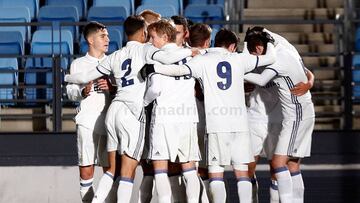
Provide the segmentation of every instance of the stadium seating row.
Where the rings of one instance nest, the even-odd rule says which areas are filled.
[[[0,26],[0,54],[7,54],[22,55],[27,54],[25,50],[25,44],[29,42],[30,48],[29,55],[34,56],[26,59],[25,65],[24,82],[24,97],[28,100],[45,99],[52,100],[52,70],[54,60],[53,55],[61,55],[60,66],[64,71],[68,68],[71,61],[71,56],[74,55],[74,44],[80,37],[80,53],[83,54],[87,52],[87,44],[84,38],[80,36],[78,26],[70,25],[59,26],[61,22],[79,22],[85,15],[87,21],[95,20],[101,22],[123,22],[127,16],[134,12],[134,3],[132,0],[126,1],[114,1],[108,0],[94,1],[92,7],[87,11],[86,1],[82,0],[71,0],[57,1],[47,0],[46,5],[40,8],[38,6],[38,1],[34,0],[33,5],[24,4],[20,7],[4,8],[0,7],[0,23],[15,23],[31,23],[37,15],[37,21],[41,23],[34,32],[32,36],[30,26],[16,26],[10,25]],[[211,20],[224,20],[224,15],[223,6],[215,4],[221,1],[202,1],[192,0],[183,13],[191,20],[195,22],[203,22]],[[0,87],[0,99],[17,99],[18,91],[15,87],[19,83],[17,71],[19,67],[23,67],[19,59],[13,58],[2,58],[0,62],[0,70],[13,70],[0,74],[1,85],[7,85],[7,88]],[[160,0],[143,0],[141,5],[137,7],[135,12],[138,13],[145,9],[151,9],[159,13],[165,17],[169,17],[180,14],[182,10],[182,1],[179,0],[167,1],[168,5],[164,5],[164,2]],[[108,28],[110,38],[109,53],[110,53],[122,47],[124,38],[122,25],[110,24]],[[221,25],[212,25],[215,34]],[[0,1],[0,6],[4,6],[6,1]],[[14,101],[5,104],[8,105],[15,105]],[[43,86],[41,88],[35,87],[40,85]],[[31,1],[25,1],[29,4]]]

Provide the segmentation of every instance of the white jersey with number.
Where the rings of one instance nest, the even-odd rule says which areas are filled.
[[[286,48],[281,45],[277,45],[277,54],[278,60],[273,64],[266,68],[275,71],[276,76],[273,80],[279,89],[279,97],[282,104],[282,111],[284,120],[304,120],[315,116],[314,110],[314,106],[311,99],[311,94],[309,91],[301,96],[296,96],[292,94],[290,90],[297,84],[301,82],[306,83],[308,82],[306,71],[301,58],[297,54],[293,52],[289,52]]]
[[[90,91],[90,95],[85,98],[82,97],[81,92],[85,85],[72,84],[68,84],[66,87],[68,96],[70,100],[75,101],[80,101],[80,104],[77,109],[77,114],[75,118],[76,125],[81,125],[89,129],[93,129],[98,118],[102,115],[102,120],[104,120],[107,109],[110,104],[111,100],[109,92],[98,91],[94,91],[94,83],[92,86]],[[105,60],[107,56],[105,56],[99,59],[91,56],[87,53],[85,56],[78,58],[71,63],[70,72],[72,74],[81,72],[85,72],[96,68],[101,62]]]
[[[204,95],[206,118],[206,125],[207,133],[228,132],[239,132],[248,131],[247,111],[245,106],[244,83],[243,77],[245,73],[250,71],[257,66],[258,58],[247,54],[230,53],[229,51],[223,48],[210,48],[206,54],[195,57],[186,64],[190,69],[194,77],[199,79],[204,89]]]
[[[146,53],[147,51],[144,44],[135,41],[131,41],[126,44],[126,46],[110,55],[105,61],[98,66],[98,71],[106,75],[113,74],[116,80],[117,87],[117,92],[114,101],[122,101],[131,111],[137,118],[141,115],[143,100],[143,96],[145,89],[145,83],[138,74],[140,70],[146,62]]]
[[[195,79],[190,76],[183,76],[171,77],[159,74],[152,74],[149,80],[151,84],[150,88],[157,86],[158,95],[155,99],[152,116],[151,122],[154,123],[184,122],[198,122],[198,116],[196,103],[195,98],[195,92],[194,88],[195,84]],[[184,48],[179,47],[174,43],[169,43],[160,49],[169,52],[176,52]],[[184,64],[191,58],[189,57],[184,59],[174,64]]]

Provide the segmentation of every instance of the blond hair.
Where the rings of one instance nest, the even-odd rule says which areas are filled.
[[[177,33],[175,25],[173,22],[168,20],[163,19],[159,21],[151,24],[148,27],[148,32],[154,31],[159,35],[163,35],[163,34],[167,35],[169,43],[170,42],[176,42],[176,35]]]

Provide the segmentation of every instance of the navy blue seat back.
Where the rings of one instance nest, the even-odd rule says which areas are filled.
[[[149,9],[154,11],[160,14],[162,18],[163,17],[166,18],[170,18],[170,17],[175,15],[179,15],[179,12],[174,8],[175,7],[171,5],[167,5],[163,4],[165,5],[140,5],[136,10],[136,14],[138,14],[144,10]]]

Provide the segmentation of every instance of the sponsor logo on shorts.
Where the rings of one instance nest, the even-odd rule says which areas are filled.
[[[214,157],[213,156],[212,161],[217,161],[216,157]]]
[[[158,150],[155,154],[155,156],[160,156],[161,155]]]

